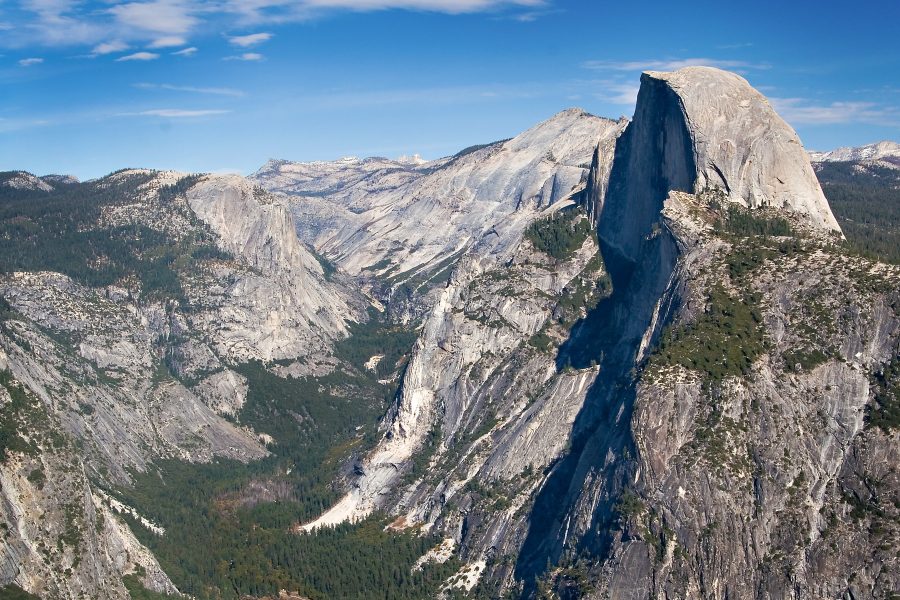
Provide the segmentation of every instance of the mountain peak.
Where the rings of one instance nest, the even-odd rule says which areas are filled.
[[[831,211],[797,135],[775,112],[765,97],[740,76],[711,67],[689,67],[672,72],[645,72],[642,76],[634,117],[617,143],[607,199],[594,198],[595,205],[603,205],[599,226],[602,237],[629,257],[635,256],[647,231],[657,219],[665,199],[671,191],[697,193],[710,188],[721,189],[730,201],[753,208],[770,207],[795,213],[815,228],[839,231],[839,227]]]
[[[402,155],[397,158],[396,162],[408,165],[419,166],[427,163],[428,161],[422,158],[418,153],[415,153],[411,155]]]
[[[797,134],[775,111],[767,99],[739,75],[711,67],[685,67],[672,73],[649,72],[642,75],[642,89],[660,86],[674,94],[675,108],[681,115],[692,145],[695,172],[694,191],[715,187],[723,189],[731,200],[752,207],[770,206],[805,215],[811,225],[824,229],[839,230]],[[644,92],[645,104],[649,98]]]
[[[49,192],[54,189],[51,184],[36,176],[26,171],[11,171],[4,173],[0,173],[0,187],[6,187],[21,190],[28,190]]]

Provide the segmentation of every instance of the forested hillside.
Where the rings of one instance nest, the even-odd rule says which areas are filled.
[[[865,256],[896,264],[900,262],[900,169],[875,164],[865,165],[853,162],[824,162],[816,164],[816,172],[830,205],[851,247]]]

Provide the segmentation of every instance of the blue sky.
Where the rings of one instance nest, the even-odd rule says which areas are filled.
[[[900,6],[896,0],[841,2],[832,1],[728,2],[505,0],[137,0],[131,2],[59,0],[0,0],[0,168],[95,177],[125,166],[250,173],[271,157],[299,160],[331,159],[346,155],[394,157],[417,152],[428,159],[450,154],[468,145],[509,137],[565,108],[577,105],[595,114],[612,117],[631,116],[641,70],[668,70],[690,64],[708,64],[738,71],[770,99],[811,150],[900,138]]]

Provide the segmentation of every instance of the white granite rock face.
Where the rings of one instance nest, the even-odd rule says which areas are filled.
[[[94,473],[104,470],[113,481],[127,481],[127,468],[142,470],[157,456],[177,457],[194,461],[206,461],[217,455],[243,460],[259,458],[267,454],[252,434],[217,416],[201,398],[162,370],[156,344],[158,335],[147,318],[134,304],[112,301],[99,291],[86,288],[61,275],[50,273],[19,273],[0,281],[0,292],[24,318],[5,322],[5,335],[0,337],[8,368],[48,409],[58,414],[64,430],[86,443],[83,456]]]
[[[440,425],[442,449],[449,447],[454,436],[470,434],[486,416],[477,407],[504,392],[488,381],[511,368],[509,362],[529,361],[516,351],[547,322],[568,284],[583,271],[599,248],[590,241],[570,261],[556,261],[538,252],[521,236],[529,224],[572,202],[559,202],[583,189],[588,165],[599,144],[610,147],[626,123],[601,119],[570,109],[503,144],[494,144],[435,166],[434,172],[396,191],[379,218],[390,238],[415,236],[430,246],[427,253],[440,255],[470,245],[427,317],[403,380],[401,397],[386,422],[386,437],[363,463],[364,475],[353,482],[346,497],[307,528],[359,518],[393,500],[401,473],[434,427]],[[512,477],[528,467],[542,468],[565,447],[565,435],[523,450],[514,439],[517,431],[526,431],[542,408],[558,406],[552,419],[559,427],[544,427],[542,433],[565,433],[575,415],[594,371],[558,380],[551,356],[532,359],[519,384],[521,396],[536,395],[540,399],[531,409],[511,398],[495,401],[506,426],[504,437],[496,442],[498,450],[473,456],[471,469],[485,468],[483,477]],[[435,519],[429,507],[436,488],[423,485],[403,501],[408,521]],[[364,264],[374,259],[366,249],[380,243],[370,230],[353,233],[361,244],[342,251],[351,260]],[[466,235],[475,237],[461,245],[440,245]],[[400,262],[417,260],[397,245]],[[455,474],[437,487],[461,485]],[[605,186],[606,175],[597,175],[593,184]]]
[[[898,268],[848,256],[807,236],[802,243],[808,248],[786,256],[774,250],[763,263],[744,272],[731,270],[726,259],[759,240],[723,240],[712,232],[713,215],[703,197],[673,192],[664,204],[662,237],[672,234],[678,250],[668,283],[644,339],[653,340],[664,322],[681,328],[706,315],[710,292],[722,285],[731,295],[751,291],[765,331],[766,346],[749,371],[709,383],[701,368],[694,370],[675,364],[652,368],[634,360],[635,375],[621,377],[622,387],[633,385],[633,396],[602,388],[610,413],[628,418],[599,417],[591,426],[595,432],[579,453],[578,464],[561,494],[547,496],[546,512],[534,517],[532,527],[542,535],[526,546],[528,561],[561,556],[579,545],[605,550],[593,568],[598,597],[632,598],[636,589],[641,597],[775,597],[791,587],[796,598],[878,597],[879,590],[896,588],[897,574],[885,565],[897,559],[869,533],[878,509],[852,518],[849,497],[860,497],[891,512],[890,503],[900,492],[900,482],[880,466],[896,459],[896,434],[864,426],[864,415],[873,402],[873,380],[896,356],[900,335],[895,282],[900,280]],[[795,357],[798,349],[810,346],[834,352],[811,364]],[[638,271],[650,269],[658,260],[647,242]],[[620,503],[624,489],[631,493],[635,513],[625,513]],[[877,481],[872,490],[860,491],[866,481]],[[799,224],[806,215],[792,214]]]
[[[148,589],[176,595],[177,591],[150,551],[140,544],[128,527],[112,509],[104,494],[93,487],[88,478],[84,464],[68,439],[60,440],[61,423],[46,407],[38,406],[20,425],[18,433],[37,447],[35,454],[13,454],[0,463],[0,512],[5,534],[0,545],[0,586],[12,583],[39,597],[69,600],[88,597],[106,600],[123,600],[130,597],[122,582],[122,575],[143,573],[138,577]],[[0,387],[0,407],[12,401],[5,387]]]
[[[776,113],[766,98],[736,74],[708,67],[690,67],[670,73],[648,72],[641,77],[644,86],[664,85],[675,94],[693,145],[695,173],[694,192],[713,187],[725,190],[730,199],[751,207],[769,206],[786,209],[805,216],[812,225],[836,231],[840,230],[823,194],[798,136]]]
[[[537,251],[521,237],[523,228],[537,217],[545,217],[559,207],[554,205],[546,213],[518,215],[516,226],[496,236],[491,236],[466,255],[424,324],[403,380],[402,393],[386,424],[386,437],[361,465],[364,474],[353,482],[347,496],[317,520],[307,525],[307,529],[362,518],[375,509],[386,509],[401,489],[396,489],[410,459],[422,449],[426,436],[437,428],[440,432],[440,447],[433,461],[438,461],[456,442],[489,422],[491,414],[498,420],[493,437],[483,431],[478,451],[466,447],[465,468],[452,461],[444,471],[431,472],[440,483],[413,482],[399,507],[408,524],[433,521],[441,511],[434,512],[435,497],[451,498],[470,478],[482,481],[495,478],[514,479],[526,469],[541,470],[563,451],[575,415],[596,372],[593,368],[571,373],[558,373],[552,355],[528,346],[526,342],[545,325],[571,282],[581,274],[595,279],[603,274],[602,266],[589,266],[599,248],[590,237],[570,259],[560,262]]]
[[[643,73],[634,118],[618,140],[602,217],[597,221],[601,237],[630,260],[636,260],[640,241],[658,221],[663,202],[671,191],[698,193],[711,188],[723,191],[727,199],[752,208],[771,207],[799,215],[806,226],[828,232],[840,230],[797,135],[775,112],[767,100],[738,75],[708,67],[691,67],[670,73]],[[594,192],[591,202],[600,202]]]
[[[493,227],[521,208],[542,209],[566,196],[582,183],[598,141],[616,123],[570,108],[510,140],[481,147],[463,154],[418,165],[373,159],[367,161],[347,160],[330,163],[270,163],[253,177],[266,188],[300,194],[316,194],[318,198],[297,198],[294,202],[294,214],[307,215],[306,206],[319,207],[329,203],[334,221],[319,227],[334,234],[312,236],[317,249],[350,274],[371,273],[400,278],[428,268],[474,244]],[[335,183],[345,178],[349,183]]]
[[[187,192],[189,206],[217,235],[220,247],[233,255],[245,269],[224,271],[215,278],[224,281],[221,285],[206,286],[196,292],[205,296],[200,303],[205,309],[191,318],[191,326],[205,335],[213,344],[219,355],[238,361],[254,358],[265,360],[291,358],[326,352],[332,341],[346,335],[346,321],[360,320],[362,300],[354,289],[342,289],[325,279],[322,266],[298,239],[287,207],[282,198],[255,188],[243,177],[207,177]]]

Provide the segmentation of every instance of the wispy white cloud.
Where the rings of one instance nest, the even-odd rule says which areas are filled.
[[[192,56],[198,52],[198,48],[194,47],[190,47],[177,51],[170,53],[176,56],[181,56],[188,57]]]
[[[615,81],[606,81],[601,83],[601,91],[594,95],[599,99],[614,104],[634,107],[636,103],[639,89],[639,84],[633,82]]]
[[[547,3],[543,0],[301,0],[300,4],[315,8],[333,8],[363,11],[394,9],[421,10],[426,11],[444,12],[454,14],[481,12],[509,6],[528,7],[541,7]]]
[[[230,61],[234,60],[241,61],[260,61],[264,59],[263,54],[250,52],[251,53],[244,53],[240,55],[227,56],[223,58],[223,60]]]
[[[179,109],[152,109],[143,111],[126,113],[119,113],[119,116],[143,116],[169,118],[195,118],[200,117],[222,115],[232,112],[228,110],[210,109],[195,110]]]
[[[80,12],[80,3],[75,0],[22,0],[18,6],[27,16],[25,22],[17,22],[9,35],[4,35],[0,42],[10,46],[23,46],[34,42],[46,46],[89,44],[97,43],[107,35],[107,28],[102,24]]]
[[[518,13],[512,16],[512,19],[524,23],[528,23],[536,21],[540,18],[550,13],[550,11],[529,11]]]
[[[187,42],[182,36],[165,36],[153,40],[149,45],[150,48],[157,49],[184,46]]]
[[[343,11],[370,12],[390,9],[461,14],[513,11],[512,17],[525,21],[532,20],[543,14],[551,7],[551,0],[133,0],[122,2],[107,0],[99,4],[80,0],[19,0],[16,15],[16,22],[0,21],[0,30],[8,30],[7,34],[0,36],[0,47],[77,46],[97,47],[104,44],[119,43],[131,46],[148,45],[152,48],[175,47],[204,31],[237,29],[267,23],[275,24],[304,21]],[[262,32],[230,38],[237,47],[249,47],[271,39],[272,33]]]
[[[170,36],[183,35],[187,33],[199,22],[193,14],[195,7],[191,1],[167,0],[154,0],[145,2],[131,2],[114,6],[108,10],[115,18],[117,22],[126,28]]]
[[[34,57],[29,58],[25,58],[18,61],[18,64],[23,67],[28,67],[40,64],[44,62],[44,58]]]
[[[229,37],[228,40],[233,45],[245,48],[259,44],[269,40],[273,37],[273,34],[264,32],[246,35]]]
[[[772,97],[770,101],[778,113],[787,121],[794,124],[828,125],[857,123],[893,127],[900,127],[900,108],[893,106],[881,105],[871,102],[845,101],[838,101],[822,103],[803,98],[782,98]]]
[[[121,52],[129,49],[129,45],[121,40],[114,40],[109,42],[105,42],[97,45],[92,49],[91,54],[95,56],[98,55],[104,55],[112,53]]]
[[[133,87],[146,90],[158,90],[182,92],[209,95],[214,95],[234,97],[240,97],[245,95],[243,91],[231,88],[182,86],[182,85],[147,83],[138,83]]]
[[[708,58],[686,58],[682,59],[656,59],[623,61],[607,60],[592,60],[584,62],[582,66],[589,69],[601,71],[643,71],[648,70],[671,71],[692,66],[707,66],[725,69],[767,69],[771,66],[766,63],[757,63],[739,60],[732,60]]]
[[[10,119],[0,118],[0,133],[5,133],[33,128],[36,127],[43,127],[53,124],[49,120],[41,118]]]
[[[243,16],[246,21],[260,23],[278,23],[311,19],[326,13],[343,10],[366,12],[385,10],[408,10],[434,12],[449,14],[469,14],[514,8],[525,9],[538,9],[549,5],[548,0],[294,0],[226,0],[226,9]]]
[[[142,51],[121,57],[115,60],[118,62],[127,61],[147,61],[159,59],[160,55],[156,53]]]

